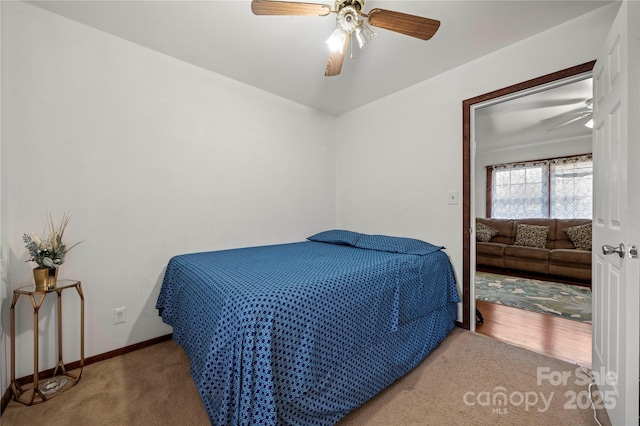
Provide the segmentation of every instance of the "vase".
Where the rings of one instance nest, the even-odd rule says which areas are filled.
[[[50,268],[45,267],[41,268],[34,268],[33,271],[36,286],[36,290],[49,290],[55,288],[57,279],[58,268]]]

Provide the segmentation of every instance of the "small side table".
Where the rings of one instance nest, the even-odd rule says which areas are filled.
[[[25,286],[14,290],[12,302],[10,309],[11,345],[11,387],[15,401],[28,405],[44,402],[76,385],[80,379],[84,365],[84,298],[80,281],[70,280],[58,280],[54,288],[41,290],[36,290],[35,285]],[[34,314],[34,337],[33,382],[22,387],[16,380],[15,373],[16,360],[15,345],[15,306],[22,294],[30,298]],[[40,381],[38,372],[39,338],[38,326],[39,322],[39,310],[44,300],[49,293],[57,293],[57,331],[58,361],[54,370],[52,378]],[[79,369],[75,375],[68,372],[62,359],[62,291],[74,288],[80,297],[80,354]]]

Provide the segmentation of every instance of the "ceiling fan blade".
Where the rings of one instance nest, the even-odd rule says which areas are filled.
[[[342,52],[338,51],[331,51],[325,72],[325,76],[335,76],[340,74],[341,70],[347,51],[351,35],[347,34],[343,45]]]
[[[567,120],[560,124],[550,129],[547,130],[549,131],[553,131],[570,124],[585,118],[591,117],[593,113],[589,112],[587,112],[571,119]]]
[[[330,14],[332,10],[331,6],[322,4],[295,2],[281,1],[259,0],[253,0],[251,4],[251,10],[256,15],[275,15],[298,16],[326,16]]]
[[[570,111],[566,112],[547,118],[542,119],[539,121],[543,122],[554,121],[558,121],[560,117],[562,117],[568,119],[572,117],[573,116],[581,116],[588,115],[592,114],[592,111],[588,110],[581,110],[579,111]]]
[[[424,40],[429,40],[437,31],[440,25],[440,21],[398,12],[375,8],[368,13],[368,20],[371,25],[381,28],[393,31]]]

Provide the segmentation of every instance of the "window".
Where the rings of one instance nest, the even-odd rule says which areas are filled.
[[[487,216],[497,218],[592,218],[592,210],[593,161],[591,153],[581,156],[487,166]]]

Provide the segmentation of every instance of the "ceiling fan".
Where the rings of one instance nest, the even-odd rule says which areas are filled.
[[[325,4],[264,0],[252,0],[251,9],[255,15],[317,16],[327,16],[332,13],[336,13],[336,29],[327,41],[331,51],[325,72],[325,76],[334,76],[340,74],[346,52],[353,33],[361,49],[370,42],[377,34],[366,25],[365,20],[370,25],[428,41],[436,32],[440,25],[440,21],[408,14],[377,8],[372,9],[367,15],[363,11],[365,0],[336,0],[334,8]]]
[[[563,120],[558,124],[547,130],[552,131],[557,130],[572,123],[582,120],[584,121],[584,126],[591,128],[593,125],[592,117],[593,115],[593,98],[584,101],[584,106],[577,110],[567,112],[551,118],[544,120],[554,120],[559,117],[563,117]]]

